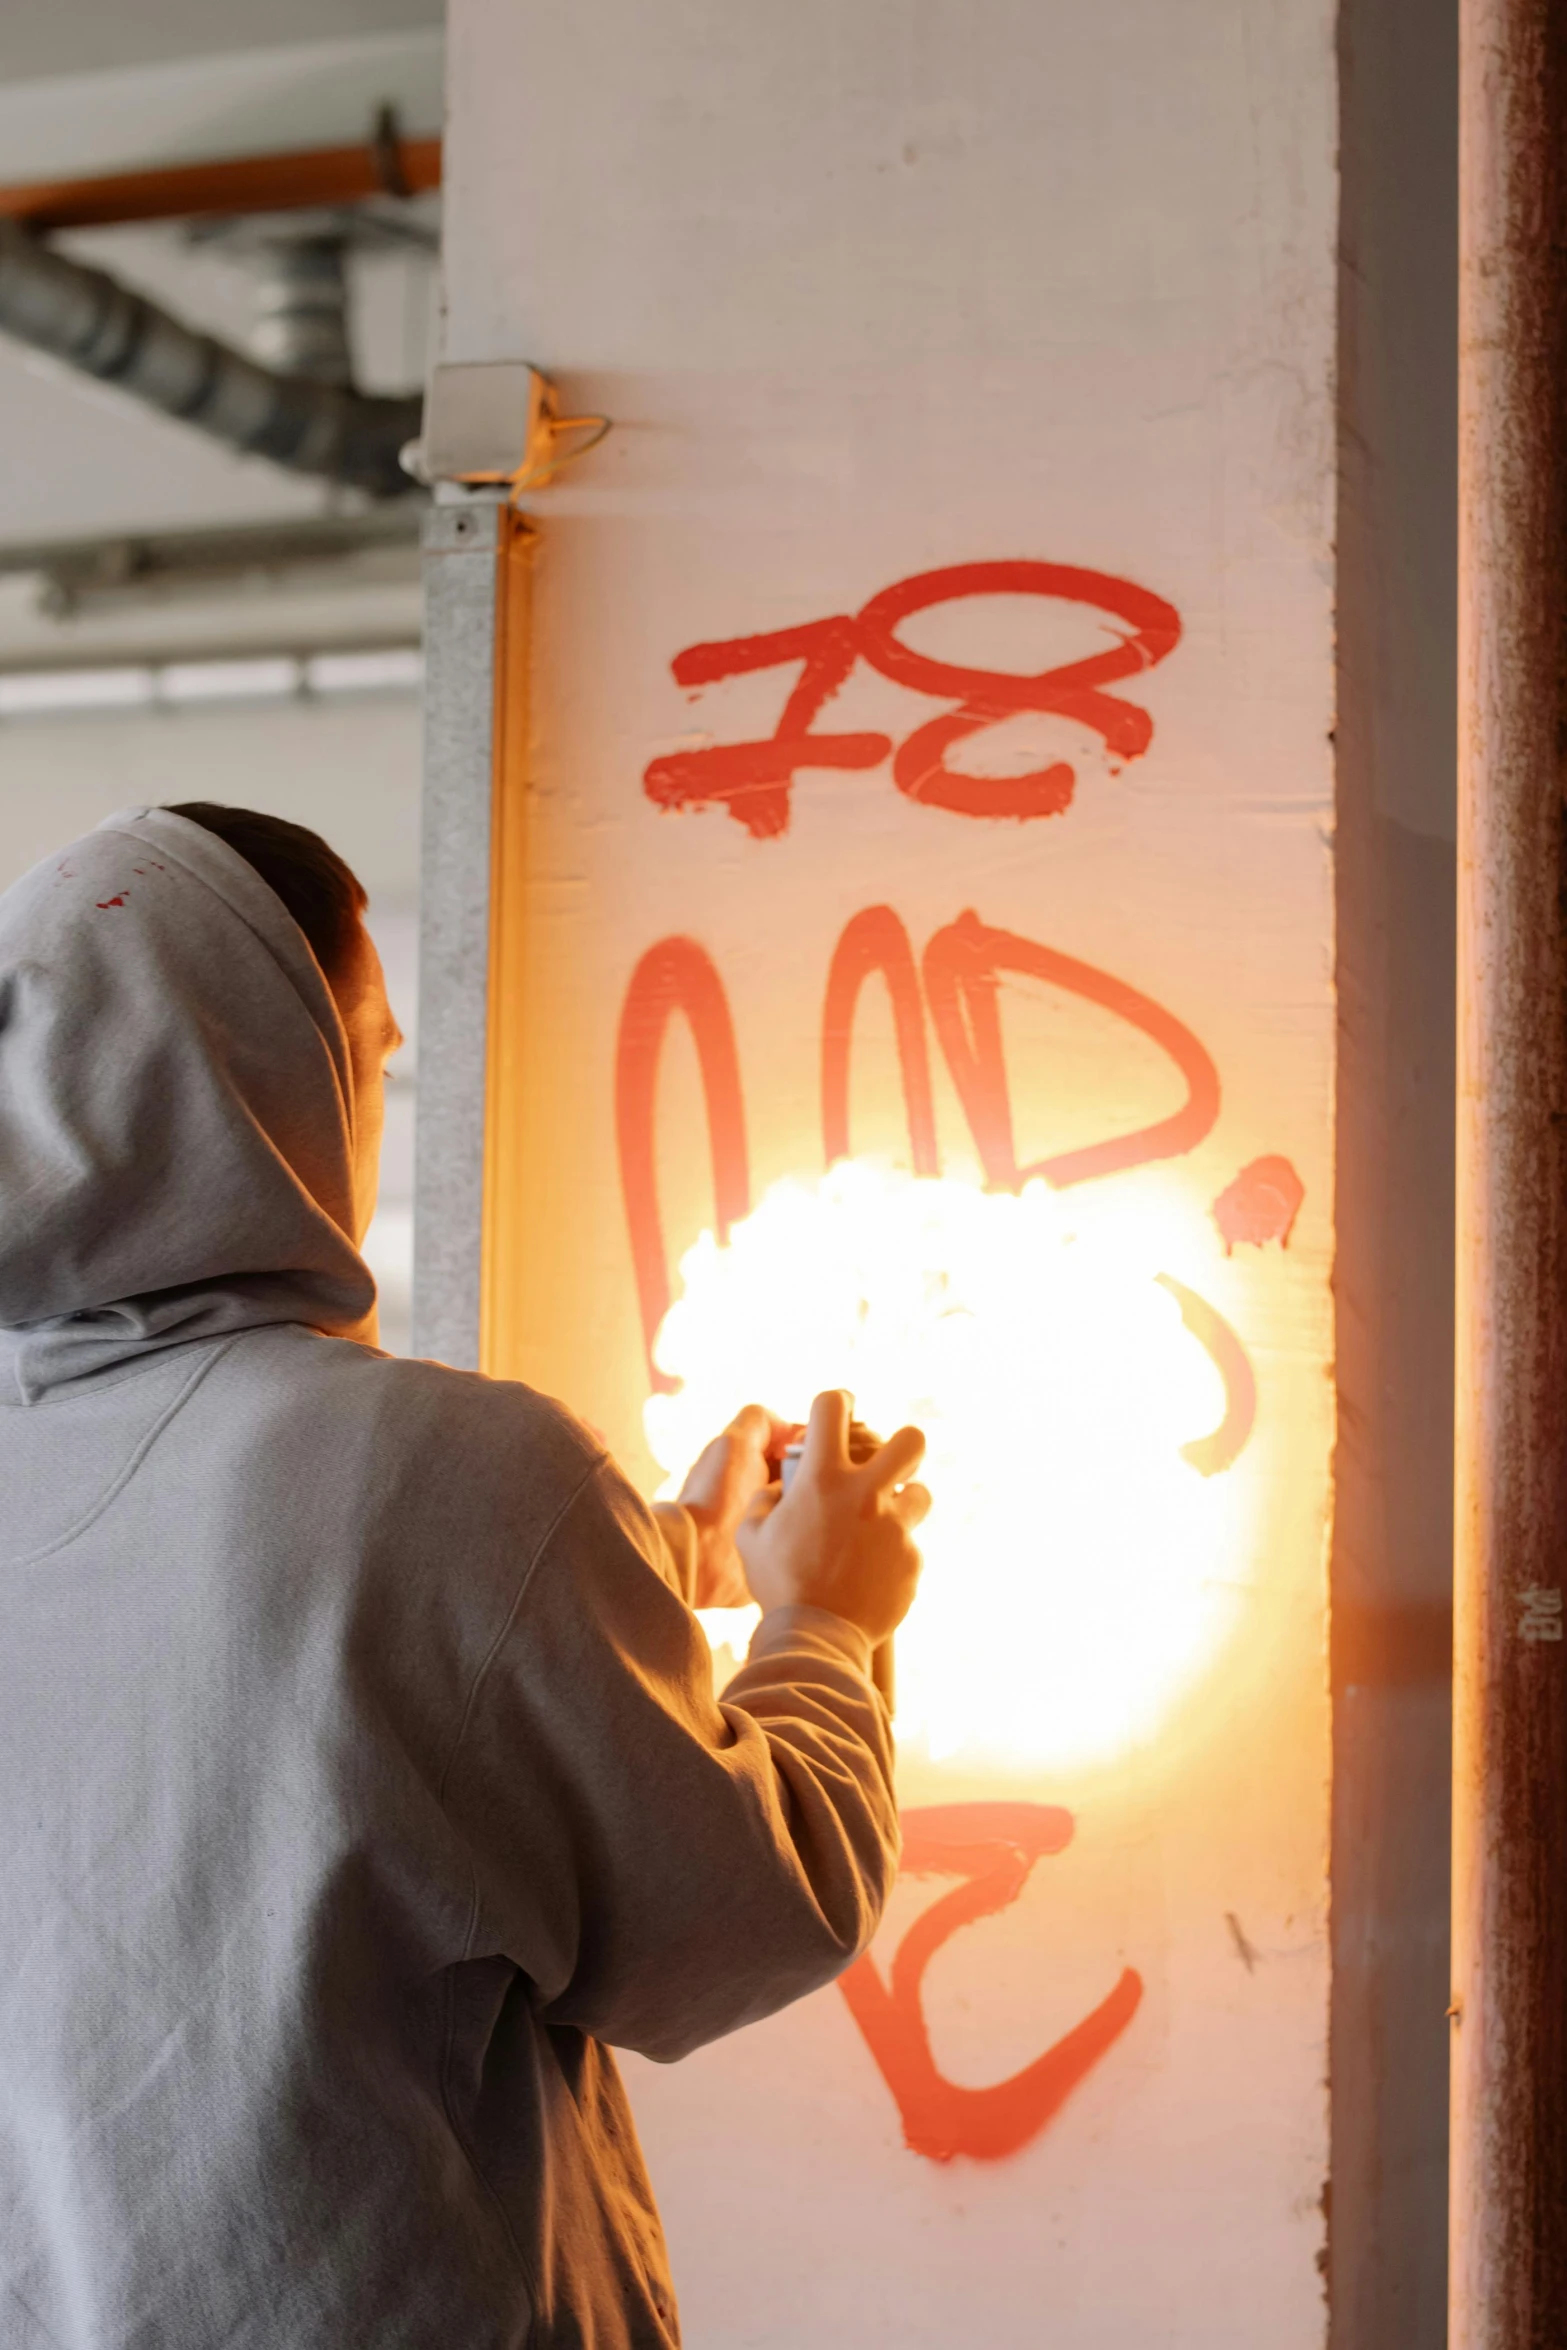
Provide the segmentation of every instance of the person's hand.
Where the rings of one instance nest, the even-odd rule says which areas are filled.
[[[703,1451],[686,1480],[678,1500],[692,1521],[696,1537],[695,1589],[691,1604],[697,1607],[744,1607],[751,1597],[734,1537],[755,1496],[768,1485],[768,1450],[786,1426],[759,1405],[747,1405]]]
[[[907,1482],[923,1456],[926,1441],[919,1430],[907,1427],[886,1441],[869,1460],[855,1465],[848,1450],[852,1400],[840,1390],[819,1395],[813,1405],[802,1457],[786,1496],[776,1484],[756,1493],[736,1538],[752,1595],[765,1610],[796,1603],[824,1608],[859,1626],[875,1646],[892,1636],[912,1602],[922,1564],[912,1534],[930,1509],[930,1496],[922,1486]]]

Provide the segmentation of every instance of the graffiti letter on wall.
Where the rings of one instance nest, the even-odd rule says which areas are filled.
[[[855,1014],[863,982],[874,970],[883,973],[890,996],[909,1127],[913,1173],[932,1177],[939,1173],[932,1086],[919,977],[907,931],[891,907],[873,906],[853,917],[841,936],[830,968],[823,1015],[822,1060],[822,1105],[825,1154],[829,1164],[850,1154],[850,1072]]]
[[[989,1184],[1012,1191],[1036,1175],[1057,1189],[1191,1150],[1209,1133],[1219,1113],[1219,1078],[1213,1062],[1196,1036],[1161,1005],[1108,973],[1009,931],[989,928],[971,910],[932,937],[924,956],[924,979],[931,1015]],[[1097,1004],[1138,1028],[1170,1056],[1187,1082],[1187,1102],[1172,1116],[1127,1134],[1019,1166],[1016,1157],[999,1008],[999,971],[1027,973]]]
[[[1219,1107],[1218,1076],[1203,1046],[1172,1014],[1116,977],[1016,934],[986,927],[971,910],[932,936],[923,959],[923,990],[987,1177],[995,1188],[1015,1189],[1034,1176],[1061,1187],[1192,1149],[1212,1127]],[[668,938],[647,952],[636,967],[623,1005],[617,1050],[616,1123],[622,1190],[650,1378],[656,1391],[668,1392],[673,1382],[653,1365],[653,1345],[672,1296],[655,1161],[657,1085],[664,1035],[676,1011],[686,1016],[697,1049],[707,1111],[718,1239],[749,1210],[749,1174],[742,1083],[732,1019],[721,977],[707,952],[691,938]],[[1029,972],[1123,1017],[1167,1051],[1188,1082],[1188,1102],[1173,1116],[1134,1132],[1018,1167],[998,999],[1002,970]],[[824,1144],[829,1164],[850,1152],[849,1092],[854,1019],[864,980],[878,970],[888,982],[916,1176],[937,1176],[940,1164],[919,970],[904,926],[892,908],[875,905],[850,920],[833,955],[824,1004],[821,1071]],[[1205,1476],[1229,1467],[1249,1439],[1256,1417],[1256,1381],[1241,1341],[1216,1309],[1170,1276],[1159,1276],[1225,1382],[1225,1411],[1217,1428],[1183,1447],[1187,1458]]]
[[[1255,1374],[1239,1337],[1220,1313],[1206,1299],[1170,1275],[1161,1273],[1154,1278],[1177,1301],[1184,1325],[1210,1356],[1224,1384],[1225,1412],[1216,1429],[1181,1446],[1183,1457],[1206,1478],[1230,1468],[1248,1441],[1256,1420],[1257,1398]]]
[[[649,1371],[655,1389],[667,1393],[674,1382],[652,1365],[653,1344],[670,1302],[670,1277],[658,1198],[656,1164],[656,1097],[662,1046],[669,1019],[678,1011],[687,1018],[697,1051],[707,1109],[718,1237],[726,1240],[730,1225],[749,1211],[749,1177],[742,1086],[733,1024],[722,980],[706,951],[690,938],[674,937],[658,942],[637,963],[622,1010],[617,1047],[616,1116],[619,1165]]]
[[[1007,1908],[1020,1894],[1037,1859],[1062,1852],[1073,1836],[1072,1814],[1054,1807],[1001,1801],[928,1807],[903,1813],[905,1872],[917,1875],[957,1876],[967,1880],[934,1902],[906,1933],[893,1958],[888,1983],[870,1956],[862,1957],[840,1980],[840,1989],[896,2102],[910,2149],[938,2162],[962,2155],[993,2161],[1016,2153],[1040,2134],[1075,2089],[1128,2027],[1142,1999],[1143,1985],[1138,1973],[1126,1968],[1104,2000],[1041,2056],[1004,2081],[977,2090],[950,2081],[936,2068],[922,2006],[922,1985],[931,1959],[958,1929]]]

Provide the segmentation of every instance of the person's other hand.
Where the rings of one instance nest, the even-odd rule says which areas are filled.
[[[756,1493],[736,1538],[752,1594],[764,1610],[794,1604],[822,1607],[857,1625],[876,1646],[892,1635],[912,1602],[922,1562],[912,1535],[930,1509],[927,1489],[907,1482],[923,1456],[926,1441],[919,1430],[907,1427],[888,1439],[870,1459],[856,1465],[848,1453],[852,1400],[840,1390],[819,1395],[813,1405],[802,1457],[786,1496],[776,1484]]]
[[[736,1533],[756,1495],[768,1486],[768,1449],[785,1431],[785,1425],[759,1405],[747,1405],[703,1451],[688,1476],[679,1498],[696,1531],[696,1574],[693,1607],[743,1607],[750,1601],[745,1571],[736,1547]]]

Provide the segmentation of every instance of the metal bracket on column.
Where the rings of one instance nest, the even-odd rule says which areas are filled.
[[[546,487],[566,465],[602,441],[611,427],[605,416],[561,417],[554,385],[540,371],[523,361],[440,364],[434,369],[425,406],[423,433],[402,455],[406,469],[425,484],[506,487],[513,502],[519,495]]]

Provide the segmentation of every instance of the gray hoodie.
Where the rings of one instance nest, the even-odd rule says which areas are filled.
[[[333,1001],[304,939],[271,891],[226,845],[172,814],[129,811],[0,897],[0,2350],[533,2350],[667,2345],[679,2338],[659,2222],[608,2041],[670,2060],[829,1981],[867,1942],[887,1892],[897,1848],[888,1731],[856,1629],[808,1608],[765,1618],[745,1667],[715,1704],[707,1652],[650,1515],[581,1425],[528,1389],[373,1350],[373,1285],[352,1241],[350,1061]]]

